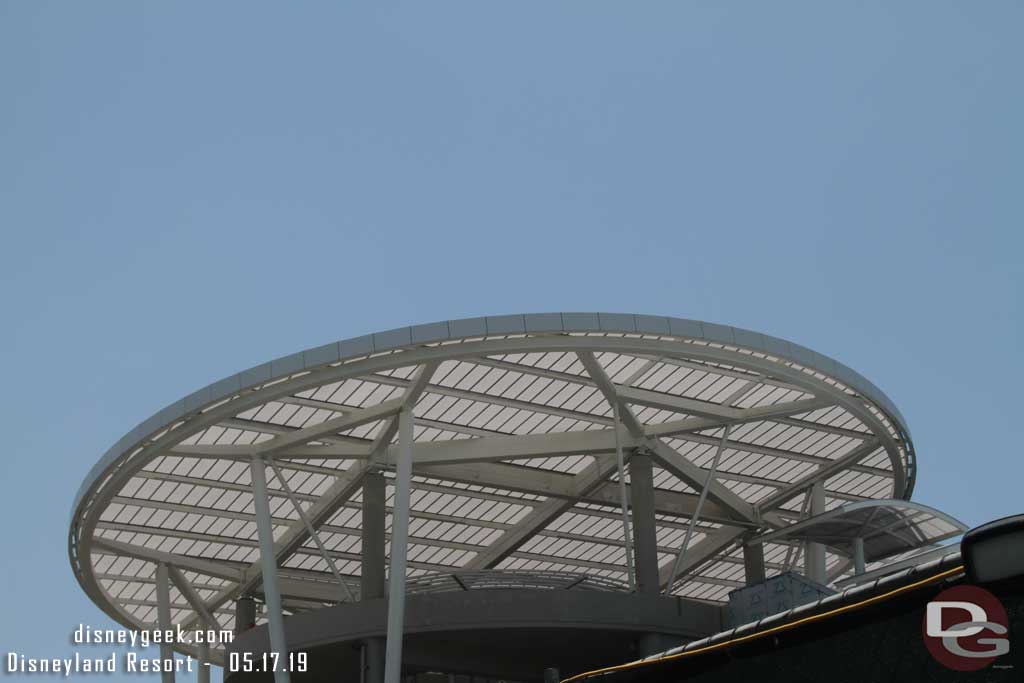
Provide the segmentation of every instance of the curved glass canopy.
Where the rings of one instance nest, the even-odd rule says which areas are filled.
[[[823,544],[843,555],[851,558],[856,554],[855,544],[862,543],[865,562],[875,562],[930,546],[963,534],[967,529],[966,525],[950,516],[935,509],[918,503],[904,500],[874,500],[845,504],[824,513],[761,536],[752,543],[775,542],[785,539]]]

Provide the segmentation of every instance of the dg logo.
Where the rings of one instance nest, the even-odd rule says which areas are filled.
[[[950,669],[966,672],[981,669],[992,663],[996,658],[1009,652],[1008,619],[1004,606],[992,593],[973,585],[960,585],[945,590],[927,604],[923,627],[923,634],[926,647],[936,660]]]

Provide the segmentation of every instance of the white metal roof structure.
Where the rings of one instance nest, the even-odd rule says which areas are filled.
[[[854,556],[854,543],[862,543],[865,563],[871,563],[924,548],[961,535],[968,530],[965,524],[940,511],[919,503],[903,500],[872,500],[845,504],[827,512],[769,533],[755,540],[763,543],[783,538],[820,543],[836,549],[849,558]]]
[[[389,534],[399,413],[412,410],[413,437],[408,546],[408,577],[497,569],[509,572],[578,573],[628,584],[630,567],[620,495],[630,487],[629,460],[642,452],[653,461],[657,552],[661,580],[671,594],[720,603],[744,581],[743,541],[794,524],[808,515],[809,488],[823,481],[826,509],[870,499],[910,499],[917,469],[910,434],[900,413],[878,388],[848,367],[796,344],[754,332],[690,320],[630,314],[555,313],[466,319],[402,328],[321,346],[273,361],[214,383],[165,408],[127,434],[92,468],[73,505],[69,542],[70,561],[81,586],[104,611],[127,626],[143,628],[157,621],[156,567],[170,565],[172,620],[189,625],[214,621],[230,629],[235,597],[258,590],[262,576],[250,464],[254,456],[266,459],[275,554],[285,612],[298,612],[352,599],[359,592],[362,479],[373,470],[386,472]],[[803,551],[801,543],[780,536],[763,544],[768,576],[794,566]],[[837,580],[851,571],[848,557],[827,555],[828,579]],[[685,554],[676,562],[688,526],[700,508]],[[624,487],[620,486],[617,444],[624,455]]]

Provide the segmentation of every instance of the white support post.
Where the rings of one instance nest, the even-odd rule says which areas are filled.
[[[825,545],[808,541],[805,545],[804,557],[805,563],[805,576],[810,579],[824,585],[827,581],[826,572],[826,566]],[[818,480],[812,485],[808,494],[810,498],[809,516],[812,518],[825,512],[825,492],[823,480]]]
[[[156,574],[157,612],[159,630],[165,632],[173,630],[173,625],[171,621],[170,596],[170,578],[168,565],[162,562],[157,564]],[[174,651],[171,643],[162,641],[160,645],[161,671],[161,683],[174,683],[175,679],[174,666]]]
[[[628,583],[631,592],[636,590],[636,574],[634,566],[632,534],[630,521],[627,492],[625,480],[624,458],[620,439],[621,426],[619,415],[620,408],[617,402],[613,402],[615,441],[617,464],[617,472],[619,483],[620,502],[626,559]]]
[[[290,683],[290,674],[288,670],[288,654],[283,621],[283,614],[277,574],[277,561],[274,548],[273,530],[266,482],[265,461],[258,455],[253,457],[251,464],[254,504],[259,541],[263,588],[268,615],[268,625],[272,655],[277,654],[277,666],[274,672],[275,683]]]
[[[696,508],[690,519],[684,539],[673,564],[665,590],[666,595],[671,594],[677,575],[680,566],[687,549],[696,524],[701,514],[704,503],[715,476],[721,455],[728,440],[731,426],[727,425],[724,430],[723,435],[718,445],[711,467],[708,471],[704,484],[700,492]]]
[[[399,415],[399,441],[392,520],[391,551],[389,582],[387,636],[385,660],[385,683],[401,683],[402,641],[404,630],[404,613],[406,568],[412,460],[413,418],[412,405],[403,409]]]
[[[858,537],[853,540],[853,550],[854,572],[857,576],[864,574],[866,570],[866,566],[864,550],[864,538]]]

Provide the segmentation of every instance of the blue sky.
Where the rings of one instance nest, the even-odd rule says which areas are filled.
[[[1024,96],[1020,84],[1024,6],[1017,2],[715,3],[710,2],[586,3],[61,3],[0,1],[0,355],[5,362],[0,400],[4,615],[0,617],[0,649],[39,657],[69,653],[68,635],[78,623],[110,624],[77,587],[66,558],[67,521],[73,495],[92,463],[120,436],[156,410],[211,381],[274,357],[333,340],[418,322],[510,312],[593,310],[663,314],[733,324],[797,341],[849,364],[881,386],[904,412],[914,437],[921,467],[915,496],[973,524],[1020,511],[1022,345]]]

